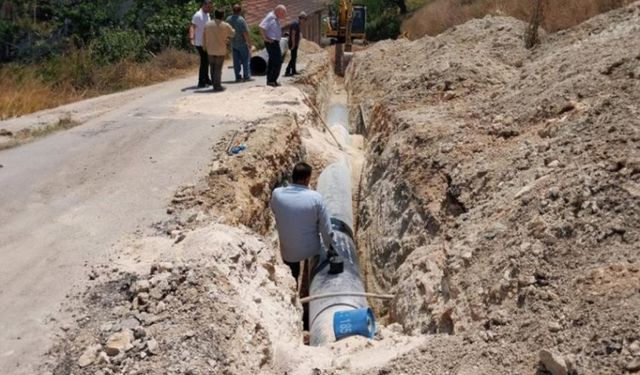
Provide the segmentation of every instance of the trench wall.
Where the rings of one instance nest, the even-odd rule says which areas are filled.
[[[521,37],[527,25],[510,18],[492,17],[472,21],[434,38],[427,37],[416,41],[385,41],[356,54],[348,70],[346,84],[354,114],[363,106],[368,127],[365,163],[357,221],[357,245],[364,255],[368,291],[395,293],[395,300],[375,307],[391,321],[400,322],[407,332],[464,335],[465,340],[494,342],[502,353],[512,353],[514,346],[529,354],[547,346],[580,354],[585,368],[621,369],[625,351],[607,354],[602,343],[589,337],[596,330],[623,347],[635,336],[626,327],[637,315],[640,299],[632,290],[639,280],[638,254],[633,245],[640,236],[640,157],[637,148],[639,126],[640,58],[630,44],[640,47],[640,38],[635,35],[640,8],[637,4],[597,18],[566,32],[551,36],[535,51],[524,50]]]

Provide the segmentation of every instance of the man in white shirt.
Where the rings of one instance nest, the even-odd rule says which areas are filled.
[[[268,55],[267,78],[267,85],[272,87],[281,86],[277,81],[280,74],[282,63],[282,53],[280,45],[280,40],[282,36],[282,29],[280,21],[286,19],[287,13],[286,7],[283,5],[278,5],[273,11],[268,13],[266,17],[262,21],[259,26],[260,31],[266,47]]]
[[[211,0],[202,0],[201,8],[193,15],[189,30],[190,43],[198,50],[200,57],[200,63],[198,84],[197,88],[204,88],[212,84],[211,80],[208,73],[209,63],[207,54],[203,47],[203,35],[205,26],[210,19],[209,14],[213,8]]]
[[[292,174],[292,182],[289,186],[277,188],[272,192],[271,207],[275,217],[280,242],[281,254],[284,261],[290,268],[297,282],[300,271],[300,262],[320,254],[324,245],[324,249],[329,249],[332,243],[333,235],[329,214],[322,196],[317,192],[309,189],[312,171],[312,167],[305,163],[297,163],[294,168]]]

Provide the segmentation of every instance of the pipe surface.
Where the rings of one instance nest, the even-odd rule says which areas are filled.
[[[313,296],[302,298],[300,299],[300,303],[304,304],[315,300],[340,296],[348,296],[363,297],[379,299],[386,300],[390,300],[396,297],[392,294],[384,294],[353,292],[339,292],[337,293],[333,293],[321,294]]]
[[[349,234],[341,231],[339,226],[346,227],[334,219],[334,248],[344,261],[344,271],[339,274],[329,274],[329,260],[323,255],[313,269],[309,293],[311,297],[322,294],[337,293],[348,291],[363,294],[365,290],[361,279],[355,245]],[[333,316],[335,312],[369,307],[365,296],[352,296],[336,295],[338,296],[311,300],[309,306],[310,346],[317,346],[324,345],[336,340],[333,328]]]
[[[317,186],[317,190],[323,197],[329,211],[334,232],[334,247],[337,253],[342,257],[344,264],[344,271],[339,274],[329,274],[329,262],[324,251],[316,263],[312,265],[311,280],[309,290],[309,311],[310,345],[315,346],[325,345],[336,340],[333,328],[333,321],[335,312],[368,307],[364,285],[362,281],[353,234],[354,223],[353,216],[352,200],[351,167],[347,157],[343,155],[340,160],[328,166],[320,175]],[[348,117],[342,109],[332,106],[330,119],[335,127],[339,127],[344,130],[339,133],[343,138],[343,143],[348,143]]]
[[[266,74],[269,57],[266,48],[256,52],[251,58],[250,65],[251,73],[258,76]],[[288,38],[285,37],[280,39],[280,45],[282,53],[283,61],[288,49]]]
[[[319,177],[317,185],[317,190],[322,196],[325,202],[331,217],[345,223],[350,229],[354,227],[352,202],[351,169],[348,160],[343,156],[341,160],[326,167]]]

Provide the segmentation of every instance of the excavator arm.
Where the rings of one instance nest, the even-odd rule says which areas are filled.
[[[366,18],[366,6],[353,4],[352,0],[340,0],[337,6],[331,9],[327,24],[325,36],[331,39],[332,44],[343,43],[347,45],[347,49],[351,44],[351,40],[356,39],[366,40],[365,32]]]

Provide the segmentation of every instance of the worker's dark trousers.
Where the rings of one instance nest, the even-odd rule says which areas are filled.
[[[199,52],[200,58],[200,64],[199,73],[198,86],[202,86],[206,85],[211,84],[211,80],[209,77],[209,65],[207,52],[200,46],[196,46],[197,51]]]
[[[291,269],[292,275],[296,281],[296,287],[300,292],[299,297],[305,297],[309,295],[310,277],[310,271],[311,263],[306,259],[303,275],[303,277],[300,281],[301,285],[298,284],[301,270],[301,262],[284,262]],[[308,303],[303,306],[303,328],[308,331],[309,328],[309,316]]]
[[[296,66],[298,49],[297,47],[294,49],[290,50],[291,54],[291,57],[285,73],[287,75],[297,74]]]
[[[224,61],[225,56],[221,56],[209,55],[208,59],[209,59],[211,73],[212,83],[214,90],[218,90],[222,89],[221,80],[222,72]]]
[[[282,65],[282,54],[279,41],[275,41],[270,43],[264,43],[267,50],[269,60],[267,70],[267,83],[274,83],[278,80],[280,73]]]

